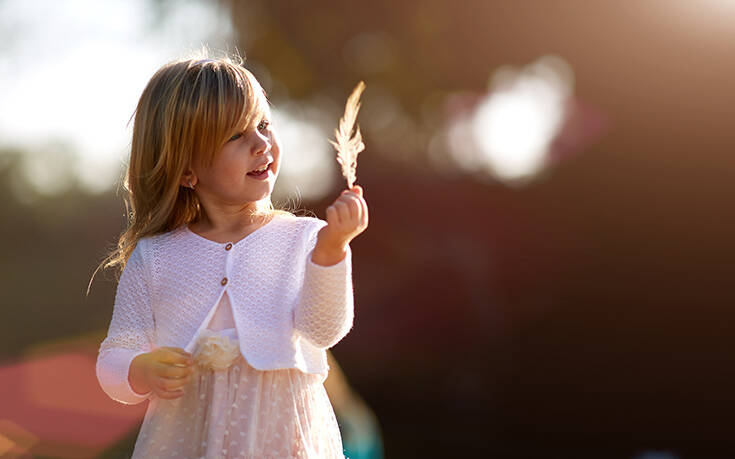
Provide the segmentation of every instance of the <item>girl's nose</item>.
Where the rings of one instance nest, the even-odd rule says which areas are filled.
[[[259,133],[254,143],[253,148],[253,154],[257,156],[257,155],[261,155],[269,151],[271,147],[270,140],[266,137]]]

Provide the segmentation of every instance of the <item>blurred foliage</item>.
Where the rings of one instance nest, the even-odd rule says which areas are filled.
[[[85,297],[86,287],[97,264],[103,257],[124,224],[124,207],[120,199],[111,192],[101,195],[89,195],[75,186],[60,194],[50,196],[34,195],[31,187],[18,188],[21,151],[0,152],[4,163],[0,170],[0,193],[7,198],[0,201],[0,211],[6,224],[0,225],[0,235],[3,241],[3,255],[0,259],[0,277],[2,281],[4,321],[0,321],[0,355],[5,358],[15,355],[25,347],[33,343],[56,339],[106,327],[110,316],[109,302],[115,276],[103,273],[99,276],[89,297]],[[20,192],[27,193],[23,204],[15,196]]]

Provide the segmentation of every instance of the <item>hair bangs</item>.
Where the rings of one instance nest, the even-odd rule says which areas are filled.
[[[239,116],[236,122],[232,127],[231,134],[227,138],[236,133],[246,131],[252,128],[256,125],[264,118],[268,112],[268,103],[265,92],[252,74],[246,69],[242,67],[237,67],[236,70],[240,74],[242,85],[245,89],[246,98],[244,105],[235,108],[239,110]]]
[[[191,63],[191,67],[197,67],[194,84],[197,101],[195,110],[198,126],[193,130],[196,134],[193,147],[196,153],[207,166],[211,165],[217,153],[234,134],[249,129],[261,119],[266,110],[265,104],[267,104],[263,90],[249,71],[241,66],[226,60],[205,60]]]

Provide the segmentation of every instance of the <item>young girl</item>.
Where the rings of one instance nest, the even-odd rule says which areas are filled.
[[[368,209],[359,186],[344,191],[326,211],[326,221],[274,211],[269,199],[281,165],[281,151],[264,92],[251,73],[230,58],[179,60],[163,66],[148,83],[137,106],[126,184],[131,206],[130,223],[106,266],[122,266],[109,333],[100,346],[96,374],[102,388],[112,399],[130,405],[150,400],[132,458],[343,458],[341,437],[323,385],[328,369],[325,350],[343,338],[352,326],[353,312],[350,241],[368,227]]]

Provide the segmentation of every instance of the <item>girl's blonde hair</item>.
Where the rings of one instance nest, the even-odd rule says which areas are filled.
[[[200,219],[204,211],[193,189],[179,185],[181,178],[196,156],[204,165],[209,166],[229,138],[259,122],[268,103],[263,90],[253,75],[243,67],[241,58],[228,56],[212,59],[205,54],[193,58],[177,60],[166,64],[155,73],[143,91],[135,111],[130,159],[123,185],[127,192],[126,204],[128,227],[121,235],[115,249],[105,258],[92,276],[91,283],[99,267],[119,267],[119,275],[139,240],[145,237],[167,232]],[[275,212],[269,197],[257,203],[257,215],[268,216]]]

